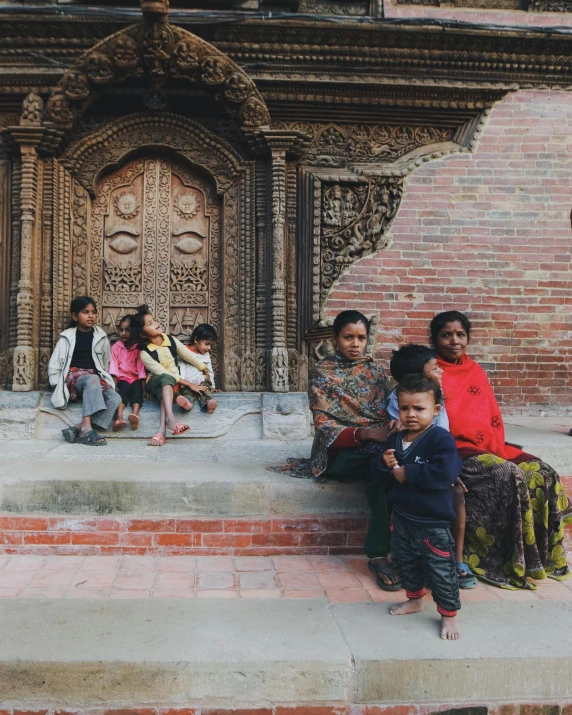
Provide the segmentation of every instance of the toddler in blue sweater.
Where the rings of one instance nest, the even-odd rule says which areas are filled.
[[[406,376],[414,374],[423,375],[433,380],[441,385],[443,371],[437,363],[435,351],[428,347],[416,344],[407,344],[394,351],[390,363],[391,374],[397,383],[401,383]],[[456,567],[457,577],[460,588],[467,589],[476,588],[477,580],[467,564],[463,563],[463,551],[466,519],[465,500],[466,487],[459,478],[453,489],[453,503],[456,516],[452,523],[452,533],[455,541]],[[399,420],[399,413],[397,395],[395,388],[388,396],[386,402],[386,410],[391,419]],[[437,426],[449,431],[449,422],[444,401],[441,396],[440,408],[433,419],[433,425]]]
[[[390,435],[382,456],[385,467],[391,471],[394,482],[388,493],[388,502],[392,505],[394,526],[392,542],[392,556],[398,567],[408,601],[390,606],[391,615],[405,615],[422,611],[426,585],[431,586],[433,598],[441,615],[441,638],[455,640],[460,638],[455,616],[460,608],[459,589],[456,573],[455,546],[450,529],[450,522],[456,518],[451,487],[457,479],[462,469],[462,463],[457,453],[455,442],[449,432],[433,424],[434,417],[438,414],[442,397],[440,385],[422,375],[409,375],[402,380],[397,388],[399,419],[406,430]]]

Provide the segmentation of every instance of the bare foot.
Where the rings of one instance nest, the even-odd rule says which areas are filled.
[[[460,637],[460,635],[456,620],[456,616],[448,617],[441,615],[441,639],[452,640],[458,640]]]
[[[424,607],[423,598],[418,598],[414,599],[408,599],[407,601],[394,604],[389,608],[390,615],[406,615],[422,611]]]

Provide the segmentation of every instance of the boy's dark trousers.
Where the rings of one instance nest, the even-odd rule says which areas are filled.
[[[393,509],[394,525],[392,537],[392,557],[399,569],[401,580],[409,599],[422,598],[425,594],[425,584],[432,589],[432,595],[440,614],[446,616],[455,616],[461,606],[456,572],[455,545],[450,530],[449,522],[427,518],[405,516],[397,509]]]

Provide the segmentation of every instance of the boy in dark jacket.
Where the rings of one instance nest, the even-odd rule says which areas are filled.
[[[421,375],[410,375],[403,380],[397,388],[399,418],[406,430],[390,435],[382,457],[385,467],[391,470],[394,482],[388,494],[388,501],[393,507],[394,528],[392,542],[392,556],[398,566],[408,601],[390,606],[391,615],[405,615],[422,610],[426,584],[430,584],[434,601],[441,616],[441,638],[455,640],[460,638],[455,616],[460,608],[459,589],[456,575],[455,546],[450,530],[450,522],[456,518],[453,506],[453,486],[462,469],[462,463],[457,453],[455,442],[449,432],[432,424],[434,417],[438,414],[442,397],[439,384]]]

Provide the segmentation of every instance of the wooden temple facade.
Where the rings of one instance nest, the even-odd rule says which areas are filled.
[[[404,183],[419,164],[449,153],[470,151],[484,117],[494,103],[516,87],[564,86],[572,82],[572,38],[565,33],[530,35],[524,30],[384,21],[379,0],[236,1],[191,3],[169,10],[165,1],[142,0],[141,8],[79,5],[0,6],[0,327],[0,387],[24,392],[47,385],[47,361],[60,331],[66,327],[71,297],[88,293],[98,301],[101,325],[112,335],[120,317],[146,302],[168,331],[185,339],[197,322],[212,322],[221,336],[215,363],[224,390],[287,392],[305,390],[309,365],[328,345],[327,300],[337,280],[356,260],[384,249],[391,222],[400,209]]]

